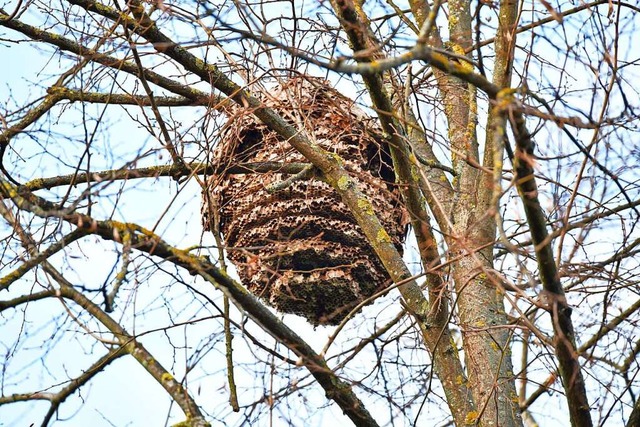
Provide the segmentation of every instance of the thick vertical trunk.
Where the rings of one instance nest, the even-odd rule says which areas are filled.
[[[462,332],[468,381],[471,385],[476,412],[474,417],[470,417],[465,421],[496,426],[519,426],[523,424],[519,417],[509,344],[509,334],[505,326],[507,321],[500,289],[490,278],[493,265],[493,244],[496,226],[493,216],[493,177],[474,166],[480,164],[476,128],[476,91],[474,87],[439,70],[434,71],[449,126],[448,133],[452,155],[452,164],[456,173],[453,184],[455,195],[449,217],[444,219],[436,217],[440,227],[445,233],[452,260],[452,277],[457,292],[456,306]],[[466,0],[453,0],[448,2],[450,41],[443,43],[436,29],[428,36],[429,43],[437,47],[445,46],[457,54],[464,54],[472,44],[470,3]],[[421,28],[432,12],[426,2],[410,2],[413,12]],[[485,167],[492,167],[494,155],[492,141],[488,140],[485,150]],[[496,58],[504,56],[496,51]],[[510,67],[510,62],[501,68]]]
[[[477,107],[476,90],[473,86],[449,76],[447,86],[440,86],[449,126],[449,135],[452,153],[452,163],[457,175],[454,185],[456,194],[451,216],[453,227],[448,242],[453,257],[458,259],[452,266],[452,275],[457,295],[457,308],[465,351],[466,366],[480,423],[486,426],[521,426],[518,408],[509,343],[509,335],[502,294],[497,283],[491,280],[493,265],[493,242],[495,238],[495,222],[492,212],[492,176],[480,170],[476,165],[480,163],[476,133]],[[468,0],[453,0],[448,3],[449,15],[450,49],[459,54],[468,51],[472,44],[470,7]],[[484,152],[491,152],[493,148],[490,140]]]

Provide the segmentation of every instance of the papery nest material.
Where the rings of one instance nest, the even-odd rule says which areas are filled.
[[[360,302],[390,285],[390,278],[350,211],[331,186],[312,176],[294,181],[281,188],[277,185],[291,176],[274,171],[266,173],[238,174],[223,174],[210,177],[204,205],[203,218],[205,229],[213,229],[212,218],[219,218],[219,229],[224,237],[228,257],[236,267],[242,281],[250,291],[280,311],[304,316],[313,324],[338,324]],[[264,103],[304,132],[310,139],[327,151],[338,154],[344,160],[344,166],[357,180],[359,190],[368,197],[376,214],[400,251],[404,240],[403,208],[399,201],[390,157],[381,132],[374,119],[366,115],[355,103],[332,88],[326,80],[301,76],[289,80],[268,94],[260,95]],[[246,111],[233,118],[227,123],[213,154],[215,161],[229,166],[242,162],[266,162],[299,163],[308,161],[278,135]],[[217,209],[218,216],[211,215],[211,209]]]

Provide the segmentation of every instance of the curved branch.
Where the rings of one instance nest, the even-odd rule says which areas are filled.
[[[41,41],[56,47],[60,49],[90,60],[101,65],[136,76],[141,72],[134,63],[103,54],[57,34],[45,31],[13,19],[9,21],[5,20],[7,16],[0,8],[0,25],[19,32],[36,41]],[[172,80],[148,69],[143,69],[142,72],[147,80],[162,88],[200,104],[205,105],[226,114],[230,113],[230,105],[226,98],[208,94],[192,87]],[[71,96],[61,88],[54,90],[53,96]]]
[[[433,197],[433,193],[425,190],[429,185],[425,176],[418,167],[411,142],[417,142],[426,148],[428,144],[415,138],[422,130],[416,122],[407,124],[415,128],[405,132],[398,119],[381,75],[366,75],[362,76],[383,128],[390,139],[389,146],[394,164],[394,168],[403,198],[410,217],[424,269],[428,271],[440,264],[440,257],[423,196]],[[449,313],[448,300],[443,296],[444,284],[439,273],[426,274],[426,280],[429,291],[429,302],[427,302],[420,289],[400,286],[399,289],[409,312],[414,315],[426,345],[431,353],[435,372],[444,389],[449,407],[456,424],[462,425],[470,412],[474,410],[472,395],[465,382],[466,376],[448,327]],[[368,19],[349,1],[333,0],[332,5],[355,53],[375,52],[375,41],[369,26]],[[441,200],[445,206],[444,211],[448,212],[450,207],[449,202],[452,198],[452,188],[445,177],[442,189]],[[359,60],[364,64],[379,63],[381,54],[358,55]],[[416,304],[425,305],[430,303],[431,307],[426,316],[416,315]],[[443,171],[436,171],[439,176],[444,178]],[[429,28],[429,20],[421,26]],[[426,40],[426,30],[421,38]],[[389,81],[393,78],[385,76]]]
[[[300,357],[299,363],[306,366],[319,383],[324,388],[328,398],[334,400],[351,420],[358,426],[377,426],[376,422],[355,394],[349,385],[337,377],[322,358],[301,338],[285,325],[250,293],[204,257],[197,257],[186,251],[172,247],[152,232],[136,225],[114,221],[100,221],[79,213],[56,210],[55,205],[27,191],[21,190],[4,180],[0,179],[0,193],[11,198],[18,207],[43,218],[57,217],[86,231],[97,235],[106,240],[120,242],[125,234],[129,233],[131,247],[166,260],[185,269],[194,275],[199,275],[219,289],[266,331]],[[142,346],[126,334],[124,330],[95,304],[69,286],[65,286],[61,288],[62,296],[70,298],[105,324],[118,338],[127,349],[167,389],[174,398],[181,385],[170,375],[163,375],[164,370]],[[189,400],[177,401],[186,413],[199,414],[199,409]],[[65,282],[63,277],[55,277],[57,281]],[[183,396],[189,396],[182,390]]]
[[[195,402],[182,386],[146,350],[135,338],[129,335],[117,322],[81,293],[75,290],[70,282],[47,261],[43,260],[41,264],[45,272],[52,276],[61,287],[54,291],[56,296],[71,299],[111,331],[121,345],[122,350],[133,356],[163,387],[184,412],[190,421],[192,426],[209,427]],[[17,189],[7,182],[0,180],[0,193],[16,195],[14,202],[22,209],[29,206],[34,208],[33,213],[42,217],[63,217],[51,203],[30,194],[34,199],[42,201],[47,206],[45,210],[32,204],[18,196]],[[24,247],[31,252],[35,252],[36,244],[31,234],[27,232],[4,205],[0,203],[0,213],[15,229]],[[67,396],[78,388],[72,384],[57,395],[46,394],[52,402],[52,406],[47,414],[45,420],[53,416],[59,405]],[[41,299],[46,295],[42,292],[34,296]],[[81,382],[80,386],[92,377],[88,376]]]
[[[46,427],[61,405],[69,396],[77,391],[97,374],[103,370],[104,368],[117,359],[127,354],[122,347],[118,347],[111,350],[99,359],[88,368],[83,371],[81,375],[69,381],[69,384],[53,395],[50,398],[51,405],[44,418],[42,423],[42,427]]]
[[[5,309],[18,307],[20,305],[52,297],[56,294],[56,290],[51,289],[34,293],[31,293],[24,295],[8,300],[0,300],[0,312],[4,311]]]
[[[260,163],[241,163],[233,165],[220,165],[197,163],[192,163],[185,165],[163,165],[132,169],[116,169],[92,172],[79,172],[74,174],[62,175],[46,178],[36,178],[19,187],[26,190],[34,191],[64,186],[73,186],[79,183],[97,182],[165,177],[177,178],[199,174],[209,175],[222,173],[235,174],[263,173],[273,171],[284,174],[298,174],[310,165],[305,163],[259,162]],[[0,193],[0,201],[6,196]]]
[[[10,273],[0,278],[0,290],[6,289],[13,283],[33,268],[39,265],[53,255],[71,243],[87,235],[86,231],[79,229],[77,229],[68,234],[56,242],[50,245],[47,249],[40,253],[32,254],[32,257],[26,261],[16,269]],[[0,204],[0,210],[5,210],[4,206]],[[0,310],[3,310],[2,305],[0,302]]]
[[[99,321],[111,332],[121,345],[123,350],[135,358],[138,362],[167,392],[183,411],[188,419],[203,426],[208,426],[200,409],[187,391],[157,360],[136,338],[128,334],[124,328],[110,316],[82,294],[74,289],[72,285],[59,274],[49,271],[60,285],[59,296],[73,301]]]
[[[62,87],[54,86],[47,90],[48,94],[58,96],[65,100],[76,102],[94,103],[118,105],[151,106],[152,102],[150,96],[141,95],[89,92]],[[192,99],[182,96],[157,96],[153,98],[156,106],[163,107],[192,106],[208,106],[212,100],[205,97]]]
[[[591,426],[592,424],[584,380],[579,362],[574,329],[571,317],[571,309],[568,305],[553,254],[552,243],[546,226],[547,221],[539,201],[537,184],[535,179],[532,156],[534,145],[531,135],[527,129],[525,120],[521,112],[510,110],[511,126],[516,143],[516,150],[513,161],[516,177],[516,186],[524,208],[532,239],[540,276],[552,321],[554,332],[554,346],[559,365],[560,374],[567,398],[572,426]],[[506,90],[499,95],[495,109],[503,105],[512,105],[512,99],[503,104],[502,97],[513,97],[513,92]]]

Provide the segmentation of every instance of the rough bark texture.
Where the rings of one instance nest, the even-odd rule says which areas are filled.
[[[453,184],[455,193],[451,216],[453,227],[448,242],[452,255],[461,258],[452,265],[452,274],[457,295],[457,307],[465,350],[465,357],[469,382],[475,385],[472,389],[479,420],[485,426],[521,426],[518,407],[508,341],[509,337],[502,293],[489,274],[493,267],[493,242],[495,238],[495,223],[491,211],[492,186],[486,184],[492,179],[478,168],[479,160],[476,126],[477,93],[475,87],[461,80],[450,76],[440,80],[439,85],[449,126],[449,137],[452,149],[452,165],[457,174]],[[472,43],[470,3],[465,0],[449,1],[449,15],[450,49],[458,55],[469,51]],[[484,152],[493,150],[491,146],[486,146]]]
[[[436,269],[441,262],[425,201],[425,195],[433,197],[433,193],[425,192],[423,188],[435,188],[439,197],[432,211],[443,212],[442,206],[449,206],[451,188],[441,170],[430,169],[425,172],[417,163],[417,156],[421,155],[433,164],[438,164],[426,140],[424,133],[414,131],[421,128],[408,112],[403,118],[401,105],[404,101],[397,91],[395,78],[389,72],[382,76],[370,73],[362,76],[384,131],[389,137],[396,179],[400,185],[400,191],[409,215],[423,265],[426,270]],[[430,307],[428,313],[419,317],[422,336],[430,352],[436,374],[442,383],[448,404],[456,424],[462,425],[475,418],[477,413],[457,349],[449,328],[449,295],[439,272],[429,271],[426,277]],[[350,43],[360,63],[372,65],[384,56],[378,49],[379,44],[371,30],[370,23],[359,2],[335,0],[332,5],[346,32]],[[403,297],[409,305],[411,297],[404,292]],[[395,96],[395,105],[391,100]],[[438,181],[434,186],[434,177]]]

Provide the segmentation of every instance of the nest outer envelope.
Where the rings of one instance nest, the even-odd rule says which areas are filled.
[[[338,324],[359,303],[390,285],[391,279],[348,208],[329,185],[315,178],[295,181],[277,192],[268,192],[268,187],[286,180],[290,175],[276,172],[241,174],[224,174],[210,177],[204,206],[203,219],[205,229],[213,228],[210,209],[218,209],[219,229],[224,237],[228,257],[235,265],[242,281],[250,291],[280,311],[304,316],[313,324]],[[356,178],[358,189],[368,197],[377,216],[400,252],[404,236],[404,210],[399,202],[390,158],[380,130],[373,119],[362,112],[353,101],[341,95],[324,80],[302,76],[289,80],[269,94],[262,96],[264,103],[307,134],[309,138],[327,151],[338,154],[344,160],[344,167]],[[229,165],[245,162],[307,162],[307,160],[278,135],[245,111],[227,123],[213,154],[217,162]]]

